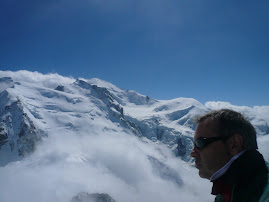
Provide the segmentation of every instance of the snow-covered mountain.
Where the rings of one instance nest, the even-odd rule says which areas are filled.
[[[35,75],[46,77],[37,73],[27,73],[34,78],[29,79],[18,77],[19,72],[0,72],[0,83],[1,87],[0,96],[0,115],[1,119],[0,134],[0,145],[1,165],[5,165],[9,162],[20,159],[26,154],[32,152],[35,148],[38,141],[50,134],[50,131],[60,128],[70,131],[82,131],[99,134],[104,130],[124,131],[142,138],[145,137],[152,141],[165,144],[176,154],[188,161],[195,124],[192,118],[211,109],[226,107],[235,109],[244,113],[253,123],[259,135],[265,135],[269,133],[269,106],[255,108],[232,106],[231,104],[218,102],[209,102],[204,106],[196,100],[189,98],[179,98],[171,100],[156,100],[130,90],[123,90],[110,83],[95,78],[90,80],[69,78],[65,81],[63,76],[62,81],[56,80],[52,83],[46,83],[46,79],[39,83],[36,79]]]
[[[40,165],[47,161],[51,162],[53,158],[66,159],[63,153],[75,153],[80,150],[75,158],[79,162],[88,163],[101,161],[107,169],[123,179],[127,184],[136,181],[128,172],[120,172],[115,164],[110,161],[106,155],[102,155],[103,149],[112,147],[106,143],[101,143],[102,150],[97,147],[95,152],[99,151],[98,158],[91,159],[84,150],[88,149],[81,140],[87,136],[88,141],[94,140],[98,136],[107,134],[112,137],[116,134],[125,134],[144,142],[140,144],[157,145],[161,156],[157,156],[143,148],[145,155],[144,160],[148,162],[147,166],[151,167],[151,171],[162,180],[170,181],[180,187],[184,185],[184,180],[176,170],[173,163],[169,165],[167,157],[162,153],[172,151],[172,155],[187,162],[191,161],[189,155],[191,149],[195,126],[194,117],[212,109],[223,108],[230,108],[241,112],[250,119],[257,131],[259,138],[267,137],[260,143],[263,150],[266,141],[268,144],[269,124],[269,106],[257,106],[252,108],[243,106],[234,106],[228,103],[218,102],[209,102],[204,105],[192,98],[179,98],[171,100],[157,100],[140,94],[134,91],[121,89],[108,82],[96,78],[88,80],[81,78],[77,79],[69,78],[54,74],[44,75],[36,72],[20,71],[16,72],[0,71],[0,166],[16,166],[16,162],[24,158],[23,163],[30,161],[36,165]],[[48,158],[43,156],[48,144],[54,145],[53,135],[59,139],[54,140],[66,145],[69,138],[75,136],[81,139],[74,139],[74,143],[68,149],[64,148],[59,158],[59,148],[53,147],[56,156]],[[39,155],[43,161],[33,160],[35,155]],[[77,189],[77,193],[83,191]],[[125,169],[129,169],[128,164]]]

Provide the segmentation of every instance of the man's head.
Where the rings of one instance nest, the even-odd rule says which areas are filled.
[[[209,179],[214,173],[222,167],[235,155],[244,150],[257,149],[256,134],[255,130],[251,123],[239,113],[232,110],[226,109],[212,111],[196,119],[198,124],[195,132],[194,141],[196,144],[190,155],[195,158],[195,162],[196,166],[199,170],[200,177]]]

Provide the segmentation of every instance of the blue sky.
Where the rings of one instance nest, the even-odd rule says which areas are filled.
[[[263,0],[254,1],[246,0],[231,1],[202,0],[80,0],[76,1],[68,0],[2,0],[0,4],[0,69],[17,71],[22,69],[44,73],[56,73],[66,76],[89,78],[96,77],[110,82],[124,89],[132,89],[142,94],[158,99],[170,99],[178,97],[192,97],[203,103],[207,101],[226,101],[236,105],[269,105],[269,12],[269,0]]]

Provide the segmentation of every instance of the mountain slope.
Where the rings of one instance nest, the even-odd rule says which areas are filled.
[[[260,108],[239,107],[219,102],[209,102],[204,106],[196,100],[189,98],[179,98],[171,100],[156,100],[129,90],[123,90],[105,81],[98,79],[89,79],[91,80],[66,78],[59,76],[61,78],[51,82],[46,82],[46,75],[23,71],[23,75],[21,72],[0,72],[0,78],[1,90],[0,98],[1,108],[0,115],[1,119],[0,138],[0,145],[1,165],[19,159],[26,154],[34,151],[36,145],[42,138],[47,136],[55,129],[64,129],[68,134],[68,131],[83,131],[89,133],[99,134],[105,131],[123,131],[141,137],[145,137],[154,142],[162,142],[176,154],[188,162],[190,153],[192,146],[192,138],[194,133],[195,125],[193,118],[209,110],[224,107],[233,108],[244,113],[253,123],[259,135],[265,135],[269,133],[269,129],[268,125],[269,117],[260,112]],[[41,77],[42,82],[35,80],[37,78],[29,78],[30,74],[36,74]]]

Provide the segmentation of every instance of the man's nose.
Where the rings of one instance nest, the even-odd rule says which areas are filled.
[[[191,157],[197,157],[197,149],[194,147],[196,146],[194,146],[190,154]]]

